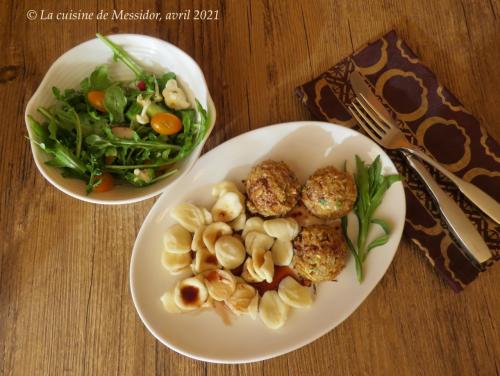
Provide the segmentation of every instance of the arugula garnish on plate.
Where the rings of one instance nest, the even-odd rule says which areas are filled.
[[[354,212],[358,221],[358,232],[356,246],[347,234],[348,221],[347,215],[341,219],[341,226],[349,248],[355,260],[357,279],[361,283],[364,277],[363,270],[363,263],[371,250],[387,243],[391,230],[389,224],[382,219],[378,219],[373,217],[376,210],[382,201],[385,193],[393,183],[402,180],[399,174],[390,175],[386,176],[382,175],[382,168],[380,157],[378,155],[371,165],[368,165],[356,155],[356,173],[354,174],[358,196],[354,208]],[[376,224],[382,228],[384,234],[366,244],[369,230],[372,224]]]

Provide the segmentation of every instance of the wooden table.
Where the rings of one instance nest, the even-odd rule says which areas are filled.
[[[324,1],[312,3],[301,1],[189,1],[185,2],[135,1],[93,1],[2,2],[0,37],[0,104],[2,119],[0,143],[1,188],[0,243],[0,375],[234,375],[492,375],[500,373],[500,273],[498,264],[459,295],[453,292],[435,274],[422,255],[404,240],[388,273],[359,309],[336,329],[306,347],[275,359],[248,365],[214,365],[188,359],[164,347],[150,335],[137,316],[131,300],[128,280],[129,262],[134,239],[154,200],[124,206],[99,206],[74,200],[47,183],[34,166],[23,119],[25,105],[53,61],[68,49],[93,37],[97,30],[104,34],[129,32],[157,36],[174,43],[196,59],[204,71],[218,111],[217,125],[207,144],[207,150],[247,130],[285,121],[309,119],[310,115],[293,94],[293,88],[315,76],[370,39],[394,28],[499,141],[500,53],[498,46],[500,2],[496,1]],[[163,13],[189,9],[218,9],[219,21],[60,21],[40,20],[41,9],[57,13],[71,10],[84,12],[149,10]],[[28,21],[26,11],[37,10],[38,20]]]

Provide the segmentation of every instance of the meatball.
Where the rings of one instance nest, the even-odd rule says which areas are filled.
[[[253,167],[245,184],[248,198],[247,203],[248,209],[253,213],[257,213],[265,217],[272,216],[282,216],[286,214],[297,204],[300,193],[300,185],[295,175],[284,162],[279,162],[268,160]]]
[[[303,227],[312,225],[323,224],[337,226],[337,228],[340,224],[340,219],[336,218],[335,219],[331,218],[320,218],[312,214],[305,206],[300,200],[299,202],[287,215],[287,217],[291,217],[298,223],[300,227]]]
[[[352,176],[348,173],[339,171],[333,165],[320,169],[310,176],[306,182],[302,191],[302,200],[304,204],[311,213],[321,218],[339,218],[345,215],[351,211],[355,203],[357,195],[356,185]]]
[[[344,237],[340,231],[331,226],[325,225],[311,225],[313,226],[304,227],[293,242],[295,254],[293,260],[293,267],[300,276],[313,282],[318,282],[332,280],[339,274],[341,270],[345,267],[348,255],[347,246]]]

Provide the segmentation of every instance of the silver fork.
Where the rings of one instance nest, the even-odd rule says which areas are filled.
[[[392,118],[379,101],[375,106],[371,100],[370,102],[359,96],[351,103],[351,109],[355,109],[356,113],[363,119],[365,124],[364,129],[372,138],[384,147],[388,149],[402,149],[414,155],[428,163],[434,167],[454,183],[465,196],[482,211],[497,223],[500,224],[500,204],[486,193],[474,185],[460,178],[449,171],[431,157],[421,151],[414,145],[409,142]],[[380,107],[382,105],[383,112]]]
[[[492,257],[490,250],[479,233],[455,201],[447,194],[443,190],[427,170],[425,166],[414,157],[410,152],[417,155],[423,154],[417,149],[413,149],[411,145],[399,129],[389,125],[381,120],[377,114],[368,104],[363,98],[356,97],[348,108],[361,127],[378,143],[385,148],[390,149],[401,149],[402,153],[406,158],[409,164],[418,174],[426,186],[433,199],[434,199],[450,231],[459,242],[467,253],[467,255],[480,264],[486,261]],[[426,155],[424,160],[430,159]],[[431,159],[433,161],[432,165],[438,164]]]

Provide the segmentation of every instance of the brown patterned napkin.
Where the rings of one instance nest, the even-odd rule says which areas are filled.
[[[400,128],[411,141],[421,147],[452,172],[479,187],[500,202],[500,147],[480,125],[478,121],[437,79],[430,69],[422,64],[410,48],[392,31],[379,39],[366,45],[313,80],[297,88],[296,93],[314,116],[322,120],[349,126],[356,126],[355,121],[345,107],[354,97],[349,81],[350,72],[356,69],[369,80],[375,92],[399,120]],[[455,291],[460,291],[477,277],[480,271],[471,261],[464,256],[450,235],[433,202],[418,177],[406,164],[398,152],[392,151],[390,155],[404,179],[407,207],[405,234],[423,253],[435,269]],[[432,174],[445,190],[452,195],[476,226],[492,251],[496,262],[500,257],[500,227],[477,209],[449,181],[431,168]]]

